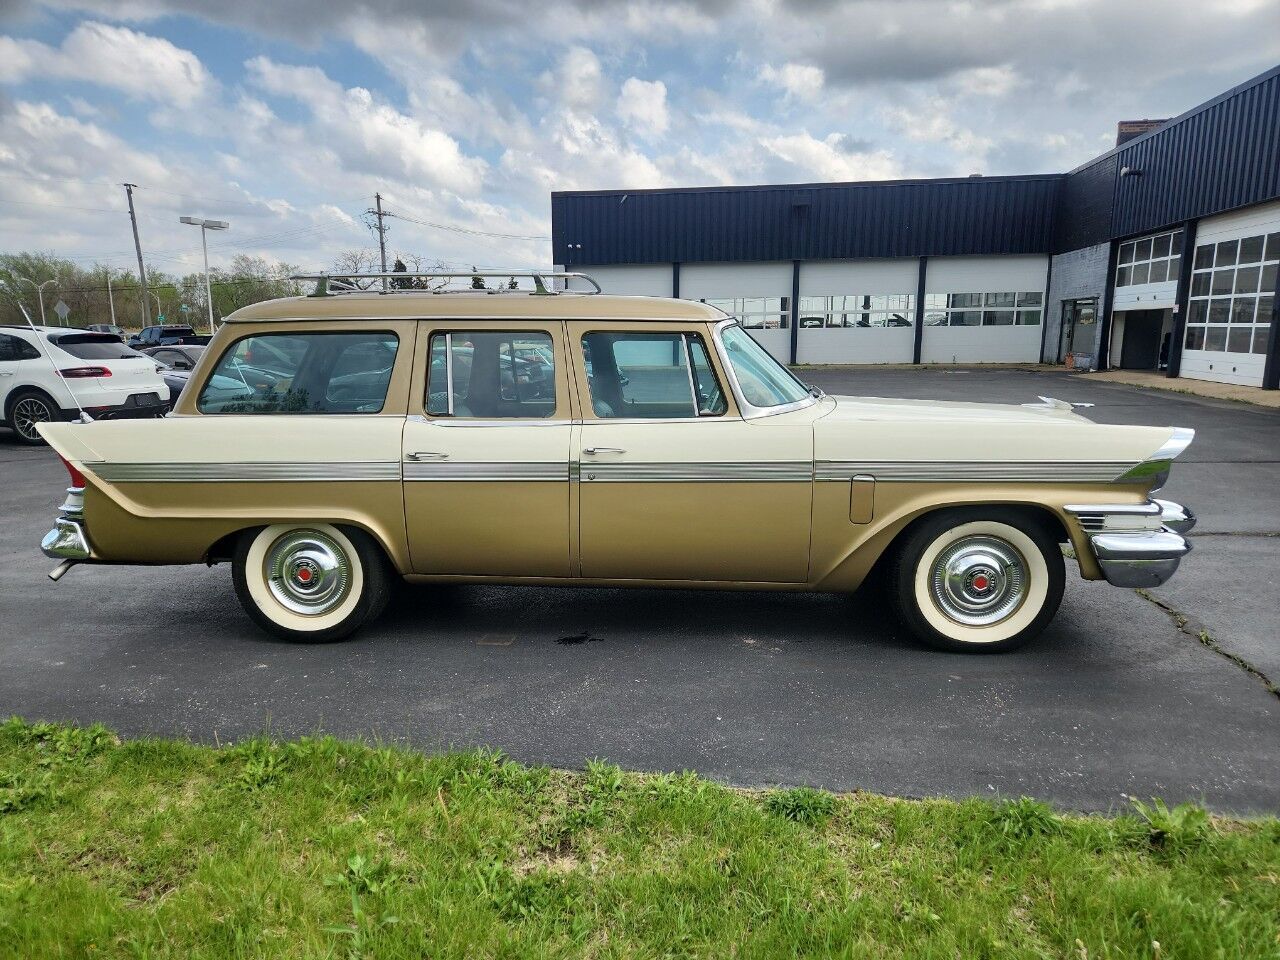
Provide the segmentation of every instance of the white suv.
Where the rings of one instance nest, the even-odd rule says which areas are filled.
[[[24,444],[43,444],[35,426],[40,422],[73,419],[82,409],[95,419],[160,416],[167,412],[169,391],[154,361],[126,346],[118,337],[63,327],[0,326],[0,424],[10,426]]]

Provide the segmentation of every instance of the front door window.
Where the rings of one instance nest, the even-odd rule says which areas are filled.
[[[593,412],[598,419],[661,419],[721,416],[727,411],[727,401],[714,373],[703,338],[696,334],[657,332],[593,332],[582,336],[582,350],[589,366],[588,381]]]

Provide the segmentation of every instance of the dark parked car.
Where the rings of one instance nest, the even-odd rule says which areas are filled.
[[[90,332],[114,335],[125,341],[127,335],[123,328],[115,324],[90,324],[85,329]]]
[[[129,338],[128,344],[136,349],[179,344],[207,344],[211,338],[207,336],[197,335],[194,329],[187,325],[154,325],[143,328],[140,333]]]
[[[150,347],[143,348],[141,352],[154,358],[174,370],[188,371],[194,368],[205,348],[203,344],[179,344],[170,346]]]

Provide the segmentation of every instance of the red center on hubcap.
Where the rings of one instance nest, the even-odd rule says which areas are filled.
[[[973,588],[980,590],[986,590],[989,584],[988,578],[984,575],[980,574],[973,578]]]
[[[306,583],[310,581],[312,577],[312,573],[309,568],[303,567],[296,572],[297,579],[304,583]]]

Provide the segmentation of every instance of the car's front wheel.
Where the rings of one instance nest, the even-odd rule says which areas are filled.
[[[302,525],[278,524],[246,533],[239,541],[233,562],[233,577],[237,596],[249,616],[266,631],[287,640],[301,642],[327,642],[342,639],[379,614],[389,598],[393,573],[379,545],[368,535],[358,530],[319,523]]]
[[[919,638],[939,649],[960,652],[1004,652],[1020,647],[1040,633],[1058,611],[1065,587],[1065,569],[1061,547],[1040,523],[1018,511],[993,508],[948,510],[926,517],[909,530],[894,559],[892,580],[901,619]]]

